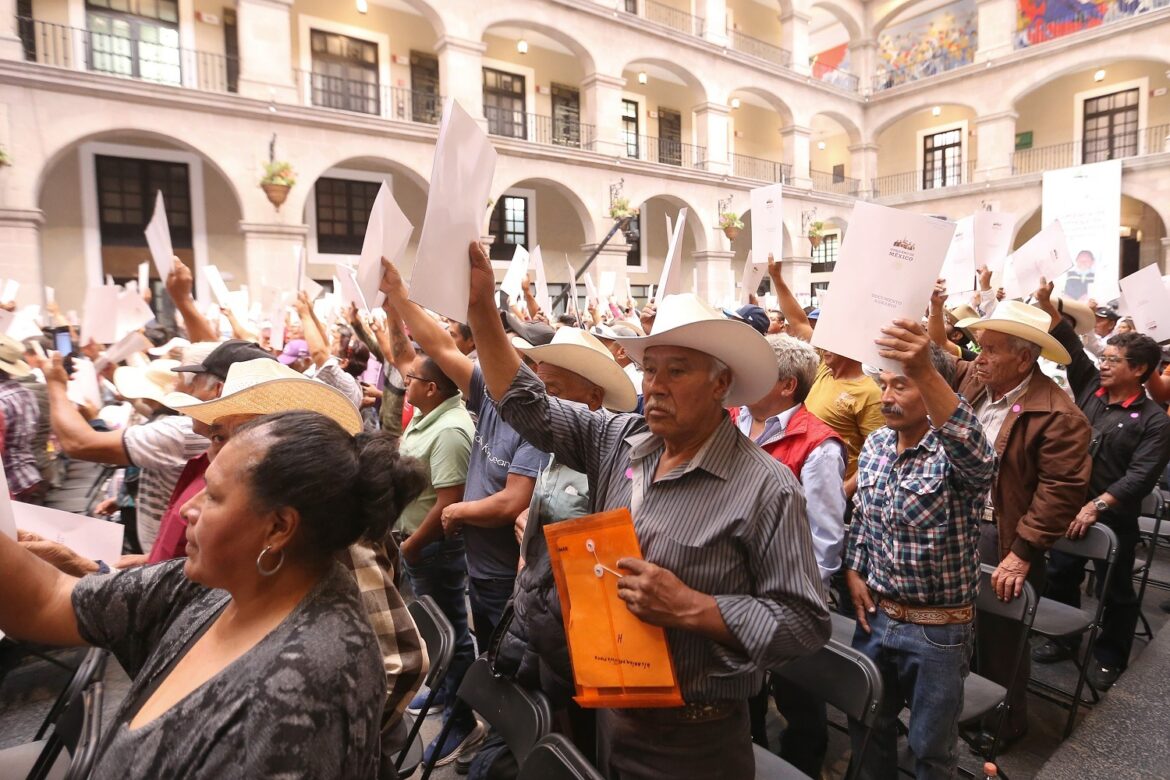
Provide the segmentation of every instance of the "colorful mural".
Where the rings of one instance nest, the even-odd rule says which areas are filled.
[[[884,89],[946,71],[973,62],[977,44],[977,12],[975,0],[958,0],[934,11],[887,27],[879,34],[876,88]]]
[[[1100,2],[1082,2],[1078,0],[1018,0],[1017,29],[1015,48],[1023,48],[1104,24],[1143,13],[1166,4],[1155,0],[1104,0]]]
[[[848,89],[856,89],[856,77],[850,73],[851,67],[851,55],[848,43],[844,43],[838,46],[826,50],[810,58],[810,62],[813,78]]]

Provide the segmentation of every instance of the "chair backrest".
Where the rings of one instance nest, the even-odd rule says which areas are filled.
[[[984,563],[981,567],[979,588],[976,600],[976,608],[979,613],[992,615],[1022,623],[1025,629],[1030,629],[1034,620],[1037,603],[1037,594],[1029,583],[1025,583],[1020,597],[1005,602],[999,599],[991,583],[991,576],[996,568]]]
[[[510,679],[493,676],[487,657],[480,657],[469,668],[458,690],[458,697],[469,705],[491,725],[505,742],[519,765],[523,765],[532,748],[551,731],[552,717],[549,701],[542,693],[525,689]]]
[[[104,694],[103,683],[95,682],[83,691],[83,716],[79,742],[72,752],[73,759],[63,780],[87,780],[97,755],[97,751],[101,740],[102,712]]]
[[[1156,488],[1152,492],[1143,499],[1140,512],[1141,516],[1157,519],[1165,519],[1165,501],[1160,490]]]
[[[882,681],[876,666],[867,656],[848,646],[832,640],[816,653],[793,660],[774,672],[796,686],[821,698],[850,717],[868,727],[874,723],[882,694]]]
[[[520,769],[517,780],[603,780],[603,776],[598,771],[564,735],[555,733],[545,736],[532,750]]]
[[[448,671],[454,655],[456,639],[454,629],[431,596],[425,595],[408,605],[408,609],[425,644],[429,661],[429,667],[426,678],[427,685],[433,688],[435,682],[443,679]]]
[[[1054,544],[1052,549],[1074,556],[1085,558],[1105,560],[1109,565],[1115,560],[1118,544],[1116,535],[1110,528],[1098,522],[1090,526],[1084,536],[1075,540],[1063,536]]]

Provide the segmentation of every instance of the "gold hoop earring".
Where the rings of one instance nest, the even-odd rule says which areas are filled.
[[[268,577],[276,574],[282,568],[285,558],[283,549],[277,551],[280,557],[278,562],[272,569],[265,569],[262,563],[264,556],[271,552],[271,546],[266,546],[257,558],[256,565],[257,571],[261,576]]]

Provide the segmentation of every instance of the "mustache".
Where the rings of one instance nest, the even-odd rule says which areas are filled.
[[[881,412],[883,415],[896,416],[904,416],[904,409],[896,404],[883,404],[881,407]]]
[[[674,414],[675,412],[672,406],[663,402],[651,400],[647,400],[644,406],[644,413],[648,413],[654,411],[661,412],[667,414]]]

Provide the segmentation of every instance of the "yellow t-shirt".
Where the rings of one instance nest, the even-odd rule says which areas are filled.
[[[851,478],[856,471],[858,456],[865,439],[873,431],[885,425],[885,421],[881,413],[881,393],[876,383],[866,375],[852,379],[836,380],[826,365],[822,362],[805,403],[809,411],[839,434],[845,442],[848,459],[845,478]]]

